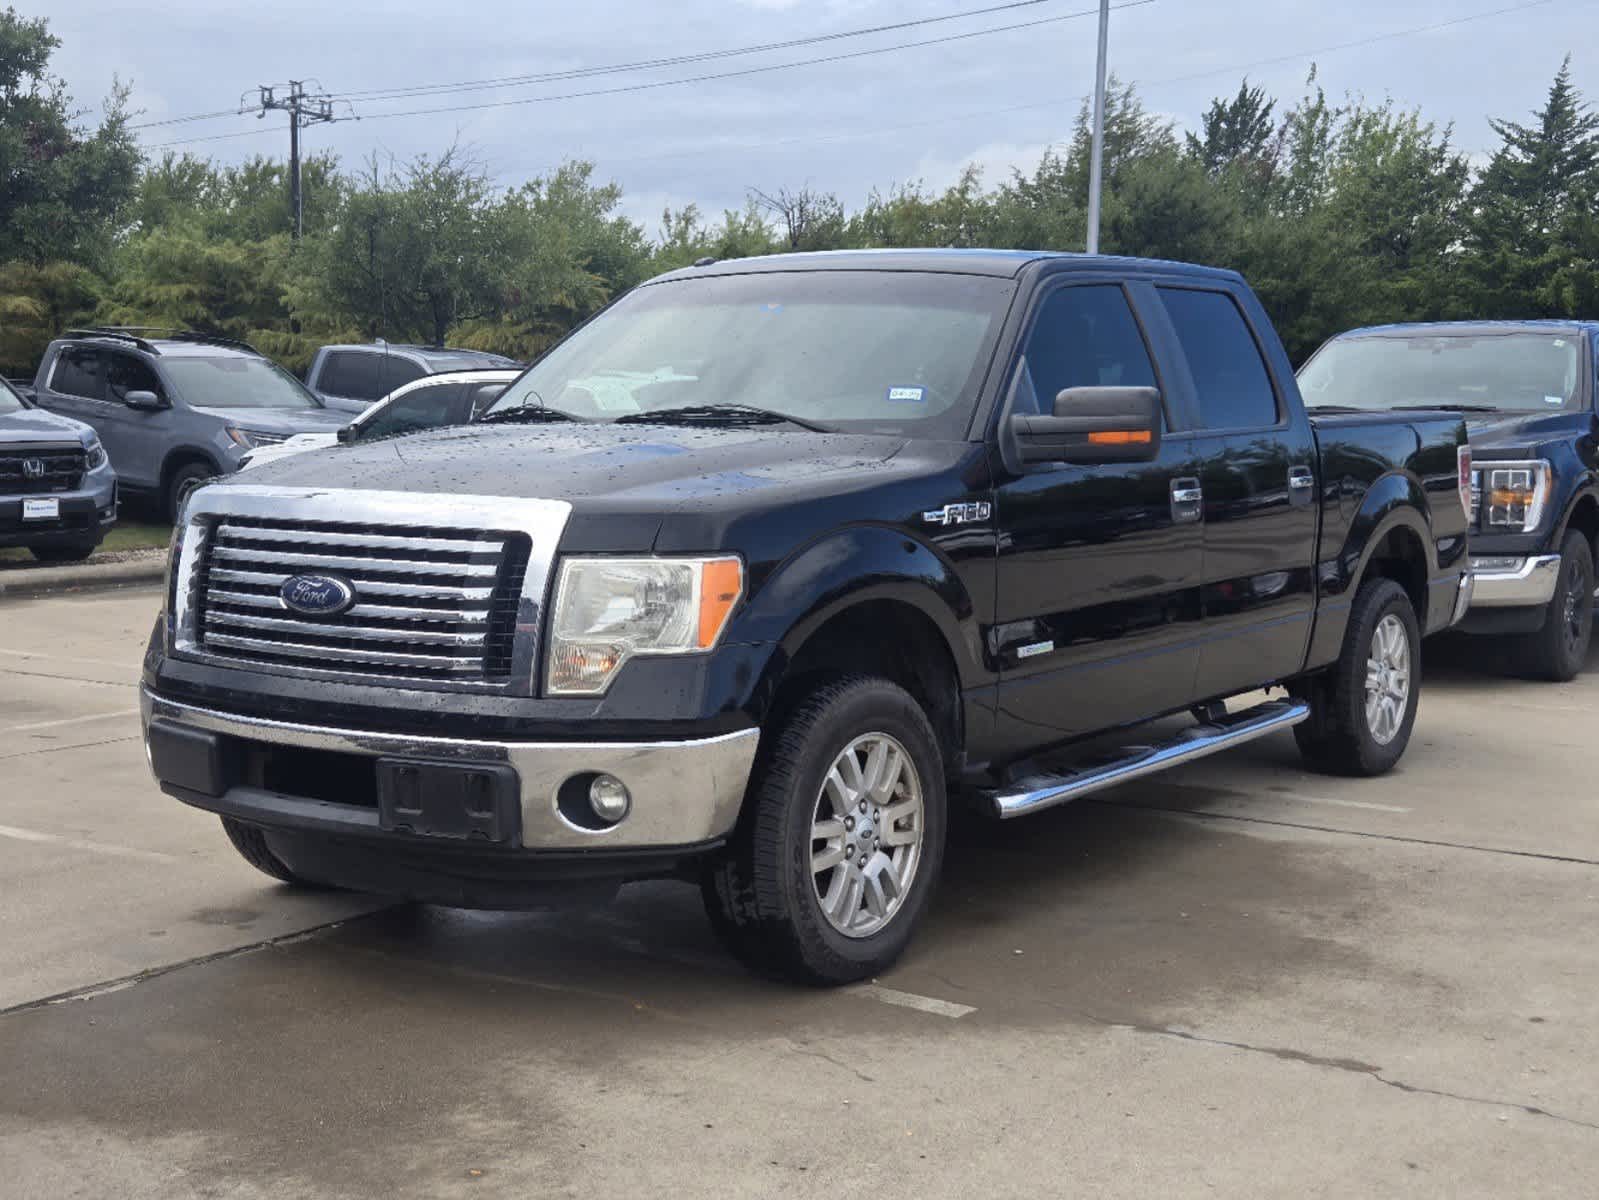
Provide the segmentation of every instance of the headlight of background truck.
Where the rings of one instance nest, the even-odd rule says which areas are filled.
[[[1483,531],[1524,532],[1535,529],[1540,524],[1550,491],[1551,474],[1548,462],[1540,460],[1478,463]]]
[[[97,470],[106,463],[107,459],[106,453],[97,435],[91,435],[85,445],[86,460],[85,465],[87,470]]]
[[[743,590],[743,566],[737,557],[706,558],[573,558],[563,561],[556,591],[547,664],[547,690],[552,695],[602,695],[622,665],[634,656],[701,653],[714,648]]]

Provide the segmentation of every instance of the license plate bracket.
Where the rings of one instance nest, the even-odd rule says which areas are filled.
[[[429,838],[514,845],[520,838],[520,783],[516,771],[510,765],[489,763],[445,763],[382,757],[377,762],[377,792],[380,827],[385,831]]]
[[[57,520],[60,516],[60,503],[58,498],[50,497],[48,498],[25,498],[22,502],[22,520]]]

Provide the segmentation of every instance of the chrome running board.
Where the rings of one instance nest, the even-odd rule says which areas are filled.
[[[1275,700],[1232,714],[1225,714],[1196,725],[1160,744],[1126,747],[1112,760],[1065,771],[1038,771],[1008,784],[979,792],[992,815],[1004,819],[1033,813],[1104,789],[1231,748],[1296,725],[1309,718],[1309,705],[1299,700]]]

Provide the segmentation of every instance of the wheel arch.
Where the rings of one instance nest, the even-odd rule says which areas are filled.
[[[878,674],[902,686],[923,705],[940,736],[951,748],[964,745],[963,691],[983,682],[974,604],[953,563],[926,544],[888,527],[864,526],[846,530],[813,543],[790,557],[761,582],[731,638],[774,645],[754,690],[754,708],[759,720],[783,704],[799,679],[842,674]]]

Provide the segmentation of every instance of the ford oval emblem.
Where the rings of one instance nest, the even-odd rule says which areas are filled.
[[[355,603],[355,590],[349,582],[337,576],[317,574],[298,574],[287,579],[280,588],[280,599],[287,609],[306,616],[333,616],[344,612]]]

